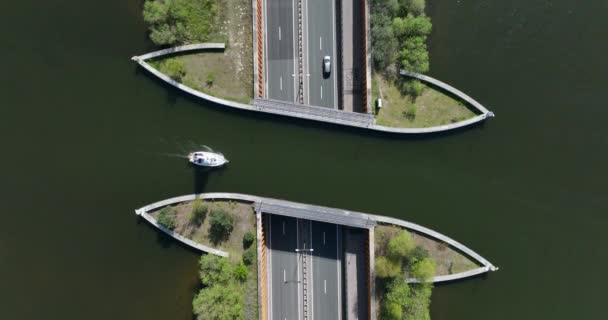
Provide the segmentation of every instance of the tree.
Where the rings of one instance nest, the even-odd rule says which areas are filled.
[[[404,9],[409,13],[411,13],[415,15],[420,15],[424,13],[425,7],[425,0],[401,0],[401,4]]]
[[[223,210],[218,210],[212,212],[210,216],[210,233],[209,235],[212,242],[218,243],[228,238],[233,229],[234,222],[234,218]]]
[[[192,210],[189,217],[190,222],[200,225],[204,220],[206,216],[208,209],[208,205],[204,204],[202,200],[198,199],[192,202]]]
[[[372,53],[372,57],[375,65],[379,70],[383,70],[388,66],[395,61],[398,55],[398,46],[399,44],[397,39],[394,35],[390,17],[379,13],[374,13],[371,17]]]
[[[387,258],[382,256],[375,259],[375,272],[377,277],[384,278],[391,278],[399,276],[401,274],[402,266],[400,261]]]
[[[399,17],[395,17],[392,22],[392,26],[394,34],[399,38],[417,36],[425,36],[429,35],[432,29],[431,19],[425,16],[413,16],[409,15],[404,18]]]
[[[402,63],[402,67],[407,70],[419,73],[426,73],[429,69],[429,59],[425,41],[427,37],[419,36],[407,38],[403,43],[403,48],[401,52]]]
[[[193,301],[193,311],[197,318],[201,320],[205,319],[222,320],[244,319],[241,290],[238,286],[231,282],[230,284],[226,285],[217,284],[201,289]]]
[[[254,242],[256,240],[256,236],[252,231],[248,231],[244,234],[243,239],[243,248],[246,249],[250,247]]]
[[[430,307],[432,290],[432,284],[428,283],[424,283],[422,284],[412,284],[410,288],[410,299],[408,303],[404,308],[404,319],[421,320],[430,320],[429,307]]]
[[[199,276],[203,285],[208,286],[216,284],[224,284],[228,283],[232,276],[233,267],[229,263],[228,259],[210,254],[201,256],[199,263]]]
[[[157,217],[157,220],[158,224],[167,229],[172,230],[175,228],[175,212],[173,208],[168,206],[167,206],[160,210],[160,211]]]
[[[165,22],[168,18],[168,5],[165,4],[165,2],[157,1],[146,1],[144,4],[144,8],[143,13],[144,17],[144,21],[149,24],[156,24]]]
[[[389,256],[393,259],[402,259],[406,257],[415,247],[415,243],[409,232],[406,230],[401,230],[398,235],[389,240],[388,249]]]
[[[430,258],[425,258],[413,264],[411,268],[411,272],[412,276],[425,282],[432,278],[435,274],[435,264]]]
[[[384,307],[382,319],[395,320],[401,320],[403,317],[403,310],[402,306],[397,303],[389,301],[385,301],[384,303]]]
[[[160,24],[154,25],[150,28],[151,33],[150,34],[150,38],[155,44],[160,45],[171,45],[175,43],[177,39],[175,32],[173,28],[167,24]]]

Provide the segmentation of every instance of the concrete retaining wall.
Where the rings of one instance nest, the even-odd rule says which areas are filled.
[[[197,199],[234,200],[256,203],[256,207],[260,208],[264,204],[287,207],[291,210],[300,210],[299,215],[303,212],[315,212],[319,213],[326,212],[328,216],[337,216],[341,215],[350,219],[355,218],[369,221],[368,225],[370,229],[374,227],[376,223],[381,223],[392,224],[421,233],[429,237],[446,243],[462,252],[478,262],[482,267],[464,272],[448,275],[434,277],[430,282],[436,282],[451,281],[465,278],[477,275],[486,272],[499,270],[493,264],[472,250],[460,243],[438,232],[416,224],[395,218],[339,209],[311,205],[282,200],[235,193],[204,193],[196,195],[187,195],[159,201],[136,210],[137,214],[145,218],[157,227],[177,239],[193,247],[203,251],[215,254],[222,255],[227,253],[219,250],[203,246],[163,228],[156,223],[147,213],[164,206]],[[409,279],[408,282],[419,282],[419,279]],[[315,217],[311,216],[312,221],[318,219]]]
[[[478,102],[461,91],[445,83],[431,77],[421,74],[401,69],[400,73],[401,75],[415,78],[431,84],[438,87],[443,89],[457,96],[461,99],[474,107],[482,113],[491,117],[494,117],[494,114]]]
[[[484,120],[489,117],[493,117],[495,115],[477,102],[460,91],[438,80],[419,74],[408,72],[402,69],[401,74],[414,77],[441,87],[453,93],[471,104],[482,112],[482,114],[473,118],[451,124],[446,125],[422,128],[408,128],[388,127],[375,124],[375,119],[369,126],[363,126],[359,123],[346,121],[330,117],[321,117],[305,113],[295,112],[288,112],[284,110],[235,102],[215,97],[201,92],[178,82],[157,70],[148,64],[146,60],[166,55],[196,50],[225,49],[224,43],[202,43],[198,44],[187,45],[161,50],[138,56],[131,57],[138,64],[162,80],[179,89],[205,100],[224,106],[245,110],[262,112],[271,114],[329,123],[378,131],[402,134],[421,134],[447,131],[470,125]],[[371,92],[367,96],[368,111],[372,109]],[[369,49],[366,57],[369,66],[371,65]],[[371,79],[367,84],[366,91],[371,91]],[[366,77],[370,77],[371,71],[365,70]]]

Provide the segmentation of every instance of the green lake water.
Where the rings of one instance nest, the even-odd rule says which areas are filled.
[[[608,109],[606,104],[608,1],[431,1],[426,11],[433,17],[430,75],[463,90],[496,113],[496,117],[479,126],[449,134],[421,137],[402,137],[231,110],[198,101],[160,83],[130,61],[130,57],[152,50],[140,13],[142,0],[77,1],[63,0],[50,2],[26,0],[0,3],[3,69],[0,75],[1,210],[0,217],[0,319],[191,319],[191,298],[197,287],[197,253],[166,239],[134,214],[134,209],[156,200],[196,192],[226,191],[247,193],[398,217],[435,229],[465,244],[500,267],[500,271],[482,277],[439,286],[433,292],[432,319],[605,319],[605,273],[608,268],[606,241],[607,214]],[[232,161],[226,169],[196,174],[179,155],[205,144],[220,150]]]

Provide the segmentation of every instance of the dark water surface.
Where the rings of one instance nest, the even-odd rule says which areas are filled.
[[[606,104],[608,1],[431,1],[429,12],[434,20],[430,74],[467,92],[495,112],[498,117],[474,129],[422,139],[402,138],[228,110],[203,104],[166,87],[140,70],[128,58],[151,50],[140,15],[140,0],[78,1],[23,1],[1,2],[0,37],[3,44],[0,83],[1,200],[0,227],[0,319],[191,319],[191,299],[197,284],[197,254],[162,237],[135,216],[133,209],[163,198],[203,191],[241,192],[395,216],[433,228],[465,243],[502,269],[485,277],[438,286],[433,296],[432,319],[605,319],[606,250],[608,137]],[[185,153],[203,143],[216,147],[232,159],[229,168],[196,176],[183,160],[166,154]]]

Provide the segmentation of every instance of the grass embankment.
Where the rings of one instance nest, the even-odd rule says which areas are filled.
[[[410,231],[409,233],[416,246],[423,248],[428,253],[428,257],[435,262],[435,272],[433,276],[447,275],[466,271],[480,267],[477,263],[465,255],[449,246],[448,244],[418,233]],[[381,225],[376,227],[376,240],[385,242],[399,234],[403,227]]]
[[[193,302],[193,311],[198,319],[258,319],[256,224],[255,215],[251,204],[231,201],[211,201],[195,200],[161,208],[151,214],[159,224],[196,242],[229,252],[229,259],[208,254],[204,254],[201,258],[199,275],[201,280],[202,287]]]
[[[177,45],[204,42],[223,42],[227,45],[223,52],[203,52],[192,54],[185,54],[157,60],[152,63],[157,69],[178,81],[194,89],[220,98],[243,103],[249,103],[253,96],[252,23],[251,0],[196,0],[191,3],[188,8],[193,6],[208,10],[191,10],[184,20],[184,28],[188,31],[186,36],[179,36],[179,31],[173,42],[163,42],[155,41],[155,29],[161,28],[150,19],[146,19],[150,25],[152,41],[160,45]],[[172,68],[166,67],[166,60],[173,60],[179,65]],[[187,21],[205,21],[205,23],[188,24]],[[169,22],[169,30],[179,30],[178,26],[172,28]],[[159,0],[147,0],[152,3],[163,2]],[[151,10],[144,8],[144,15]],[[168,21],[174,20],[169,13]],[[185,0],[180,0],[175,7]],[[215,14],[209,15],[210,10]]]
[[[231,260],[239,261],[244,253],[243,244],[243,237],[247,231],[255,233],[256,229],[256,221],[254,212],[251,204],[231,201],[205,201],[199,200],[195,202],[193,201],[184,202],[171,207],[174,216],[174,220],[173,231],[196,242],[228,252]],[[213,216],[219,212],[223,212],[232,219],[232,227],[230,232],[223,232],[219,231],[214,234],[212,226]],[[162,225],[162,219],[159,220],[159,215],[162,209],[150,213]],[[195,209],[194,207],[198,207],[202,212],[199,218],[193,216]]]
[[[373,93],[374,98],[382,98],[382,107],[376,115],[378,125],[394,127],[413,128],[420,128],[444,125],[457,122],[477,116],[471,109],[461,102],[437,90],[432,87],[421,84],[422,90],[418,96],[409,93],[405,93],[394,83],[401,80],[390,81],[378,74],[373,74],[373,83],[377,86]]]

